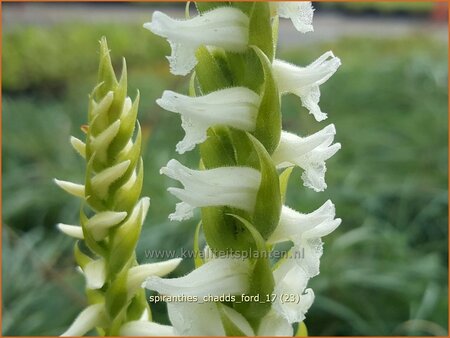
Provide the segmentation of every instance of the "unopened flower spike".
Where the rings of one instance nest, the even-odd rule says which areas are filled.
[[[79,225],[58,224],[58,228],[65,234],[78,240],[75,246],[75,259],[85,278],[89,304],[79,315],[62,336],[82,336],[96,327],[100,333],[108,335],[131,334],[136,335],[142,331],[143,324],[147,335],[161,335],[172,332],[163,326],[148,322],[150,309],[145,299],[145,292],[139,287],[148,276],[162,276],[171,272],[179,265],[180,258],[158,263],[139,265],[135,257],[135,247],[151,200],[147,197],[139,198],[142,184],[142,166],[140,136],[140,129],[136,121],[138,105],[138,98],[133,102],[127,95],[127,77],[125,61],[120,80],[116,78],[111,62],[106,39],[100,40],[100,61],[98,83],[89,98],[88,124],[82,128],[87,133],[85,142],[72,136],[70,140],[73,147],[85,160],[87,165],[84,185],[60,180],[54,180],[63,190],[81,199],[83,204]],[[133,318],[139,318],[147,324],[137,323]]]
[[[278,17],[290,19],[297,30],[303,33],[312,31],[313,8],[310,2],[262,2],[240,3],[197,3],[198,16],[181,22],[156,11],[151,22],[144,26],[153,32],[168,39],[172,47],[172,54],[169,58],[172,73],[185,75],[195,68],[195,75],[191,80],[190,96],[166,90],[157,102],[162,108],[180,115],[185,136],[175,148],[181,154],[198,146],[201,157],[199,170],[191,169],[172,158],[160,172],[183,185],[167,189],[180,200],[169,219],[181,221],[193,217],[194,208],[200,208],[201,220],[195,233],[196,252],[201,252],[198,242],[199,232],[203,232],[206,240],[205,259],[196,261],[196,269],[184,276],[172,279],[156,276],[148,277],[142,286],[166,296],[169,319],[176,334],[190,336],[293,336],[293,323],[302,323],[314,301],[314,292],[308,285],[310,279],[318,274],[323,248],[322,238],[336,229],[341,223],[330,200],[314,211],[304,214],[282,204],[290,172],[280,170],[289,167],[301,167],[304,185],[316,191],[325,190],[325,162],[340,149],[340,143],[333,143],[336,132],[333,124],[305,138],[282,130],[280,94],[293,93],[299,96],[303,104],[318,122],[327,117],[318,106],[320,95],[319,86],[331,77],[340,65],[340,60],[329,51],[305,68],[276,59],[275,50]],[[275,244],[288,241],[293,244],[287,256],[273,264],[268,257]],[[283,298],[286,294],[293,295],[294,301],[286,302]],[[195,299],[189,301],[177,298],[187,295]],[[64,228],[68,232],[77,234],[76,229]],[[220,300],[225,295],[235,298]]]

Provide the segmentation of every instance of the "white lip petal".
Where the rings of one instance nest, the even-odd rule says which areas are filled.
[[[278,15],[283,18],[291,19],[292,22],[297,31],[304,33],[308,32],[313,31],[312,23],[314,10],[312,6],[311,2],[305,1],[284,1],[280,2],[276,2],[278,9]]]
[[[293,328],[291,324],[282,316],[272,309],[269,313],[266,314],[262,320],[257,332],[258,336],[293,336]]]
[[[204,96],[196,97],[191,97],[183,95],[170,91],[164,91],[162,97],[156,101],[158,105],[167,110],[172,112],[179,113],[182,119],[182,126],[186,134],[185,138],[177,144],[177,151],[181,154],[187,151],[194,149],[195,145],[204,142],[207,137],[207,128],[217,125],[224,125],[247,131],[253,131],[255,128],[260,98],[256,93],[245,87],[234,87],[213,92]]]
[[[328,234],[336,228],[335,224],[337,220],[334,220],[335,214],[335,208],[332,202],[328,199],[321,207],[309,214],[302,214],[286,206],[283,206],[280,218],[279,224],[268,240],[268,243],[272,244],[284,241],[291,240],[297,243],[303,238],[321,237],[323,236],[315,236],[318,234]]]
[[[208,170],[193,170],[184,166],[176,160],[170,160],[166,167],[161,168],[160,172],[169,177],[178,180],[183,184],[184,188],[168,188],[169,192],[179,198],[182,202],[177,204],[175,213],[171,214],[168,218],[176,220],[183,220],[192,216],[194,208],[198,207],[215,206],[229,206],[252,212],[256,201],[256,195],[260,185],[261,175],[259,171],[255,169],[247,167],[224,167]]]
[[[327,118],[327,114],[321,111],[318,105],[320,98],[320,93],[319,86],[331,77],[337,70],[341,64],[340,59],[334,56],[332,52],[328,51],[311,64],[306,67],[299,67],[280,60],[274,60],[273,65],[273,69],[280,93],[292,93],[300,97],[303,106],[307,108],[317,121],[321,121]]]
[[[282,132],[280,142],[277,148],[271,156],[278,168],[281,168],[296,165],[303,169],[302,178],[305,186],[317,191],[323,191],[327,186],[325,182],[325,176],[326,168],[325,161],[334,155],[341,147],[340,143],[332,144],[336,131],[334,125],[329,125],[318,132],[306,137],[301,137],[291,133],[286,132]]]
[[[240,258],[232,258],[231,257],[214,259],[206,263],[197,269],[185,276],[171,279],[163,279],[159,277],[150,277],[144,282],[143,286],[151,290],[153,290],[165,295],[174,296],[182,295],[203,297],[211,295],[214,296],[220,296],[226,294],[240,294],[248,291],[249,283],[249,262]]]
[[[123,325],[120,330],[120,336],[176,336],[175,332],[172,326],[162,325],[157,323],[146,321],[130,321]]]
[[[184,20],[179,20],[171,18],[162,12],[154,11],[151,22],[144,24],[145,28],[160,36],[165,37],[170,43],[172,50],[171,56],[168,59],[170,63],[171,72],[176,75],[186,75],[194,68],[197,62],[195,58],[195,52],[198,46],[203,45],[221,47],[228,51],[237,52],[242,52],[246,50],[248,42],[248,29],[249,19],[243,12],[235,8],[229,7],[220,7],[190,19]]]

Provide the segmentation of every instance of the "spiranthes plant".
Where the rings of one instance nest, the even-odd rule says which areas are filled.
[[[177,300],[168,302],[168,313],[175,332],[181,335],[265,335],[293,335],[293,323],[302,323],[314,299],[313,289],[308,288],[308,280],[319,273],[319,261],[322,254],[322,237],[330,233],[342,222],[335,218],[335,206],[328,200],[313,213],[303,214],[283,204],[287,185],[293,167],[301,168],[304,185],[316,191],[325,190],[325,161],[340,149],[340,143],[332,144],[336,132],[333,124],[310,136],[299,136],[282,130],[281,94],[293,93],[301,99],[302,104],[318,122],[328,117],[319,107],[320,87],[340,66],[340,60],[329,51],[304,68],[276,59],[276,49],[279,17],[291,19],[296,29],[303,33],[312,31],[313,8],[310,2],[229,2],[211,3],[197,2],[198,15],[181,20],[174,19],[161,12],[155,12],[151,21],[143,26],[152,32],[167,39],[173,51],[168,58],[171,72],[176,75],[186,75],[192,72],[188,95],[166,90],[156,102],[163,108],[181,116],[181,125],[186,134],[175,149],[181,154],[199,146],[201,158],[199,169],[189,169],[173,158],[161,169],[161,173],[180,182],[182,187],[167,189],[180,200],[169,219],[181,221],[193,217],[195,208],[201,209],[201,219],[194,238],[197,244],[200,230],[204,233],[207,244],[201,257],[195,257],[196,269],[184,277],[169,279],[153,276],[144,281],[145,287]],[[271,264],[270,255],[276,243],[288,241],[293,243],[289,253],[275,264]],[[191,301],[178,301],[181,296],[189,296]],[[300,325],[300,330],[303,334],[306,326]]]
[[[102,38],[100,42],[100,59],[98,75],[98,82],[89,97],[87,124],[81,127],[86,136],[84,141],[74,137],[69,138],[72,146],[86,162],[85,183],[81,184],[58,180],[54,181],[64,190],[81,200],[80,225],[58,224],[59,229],[64,233],[76,239],[74,250],[75,260],[86,280],[86,292],[88,305],[79,315],[62,336],[76,336],[83,335],[95,328],[100,335],[137,335],[144,326],[145,331],[157,334],[172,334],[172,328],[151,323],[151,312],[140,284],[149,276],[163,276],[175,269],[181,260],[175,259],[159,263],[138,265],[135,254],[135,248],[150,202],[148,196],[139,199],[143,182],[143,166],[141,156],[141,129],[136,121],[138,110],[139,92],[134,102],[127,96],[127,76],[126,65],[124,59],[121,77],[118,81],[112,66],[106,39]]]

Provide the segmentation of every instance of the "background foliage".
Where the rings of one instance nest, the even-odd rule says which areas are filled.
[[[297,187],[288,190],[287,205],[308,213],[331,197],[344,224],[326,240],[320,275],[310,281],[318,297],[305,320],[311,335],[447,335],[447,299],[447,171],[447,47],[424,36],[397,38],[341,39],[325,45],[285,48],[279,57],[300,64],[307,64],[329,48],[343,60],[343,66],[322,88],[321,107],[330,117],[318,127],[294,95],[283,97],[284,129],[305,135],[313,132],[330,122],[337,126],[337,139],[344,148],[328,162],[327,181],[329,188],[320,195]],[[167,215],[174,209],[175,199],[165,192],[170,180],[159,175],[159,168],[174,156],[184,163],[195,166],[199,160],[195,151],[185,155],[175,155],[175,144],[183,137],[178,116],[161,110],[154,102],[166,88],[181,92],[187,91],[186,79],[169,75],[165,56],[170,52],[165,42],[136,25],[81,25],[18,28],[3,35],[3,113],[2,173],[3,177],[3,335],[59,335],[84,305],[83,278],[74,269],[71,242],[55,230],[55,223],[77,223],[79,205],[77,200],[66,195],[53,184],[52,177],[81,182],[83,175],[82,162],[70,148],[69,135],[82,136],[80,125],[86,121],[87,96],[96,80],[98,39],[106,34],[116,68],[120,70],[121,56],[126,57],[129,69],[130,95],[134,97],[137,87],[141,92],[140,120],[144,131],[145,194],[153,198],[139,247],[140,262],[156,261],[145,256],[146,250],[170,250],[191,249],[196,220],[180,223],[167,221]],[[154,308],[156,320],[167,323],[162,303]],[[192,268],[193,262],[187,259],[174,275],[180,275]],[[301,185],[300,171],[295,170],[289,186]]]

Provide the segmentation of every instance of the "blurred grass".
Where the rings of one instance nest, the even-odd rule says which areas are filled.
[[[340,229],[326,239],[321,274],[310,282],[318,296],[305,321],[311,335],[447,335],[447,300],[447,54],[446,47],[423,36],[398,39],[344,39],[322,46],[293,49],[279,56],[294,63],[307,64],[329,48],[342,59],[343,65],[334,77],[322,87],[321,108],[329,114],[329,120],[318,125],[301,106],[297,97],[283,97],[284,129],[305,135],[333,122],[337,128],[337,139],[344,147],[328,164],[327,181],[329,187],[325,192],[317,194],[302,187],[299,170],[295,170],[288,190],[287,205],[309,213],[330,197],[336,205],[338,216],[344,219]],[[56,222],[77,223],[78,202],[57,189],[52,182],[53,177],[82,182],[83,167],[68,143],[69,135],[82,136],[79,126],[85,122],[87,95],[95,82],[97,39],[106,34],[118,70],[122,56],[126,57],[129,68],[130,95],[134,96],[137,88],[141,91],[140,119],[146,140],[144,152],[145,174],[144,194],[153,198],[138,250],[142,262],[145,249],[191,249],[195,221],[177,223],[166,220],[176,201],[165,190],[173,182],[159,175],[159,168],[174,156],[184,163],[195,167],[199,158],[195,151],[182,156],[175,155],[174,146],[183,136],[178,116],[161,110],[154,102],[164,90],[186,91],[185,79],[170,75],[165,57],[168,52],[167,44],[139,27],[103,25],[92,26],[70,25],[51,28],[34,27],[9,33],[3,36],[3,187],[3,335],[58,335],[83,305],[83,280],[74,270],[70,241],[55,231]],[[155,319],[167,322],[162,305],[155,309]],[[189,260],[175,273],[182,274],[193,266]]]

